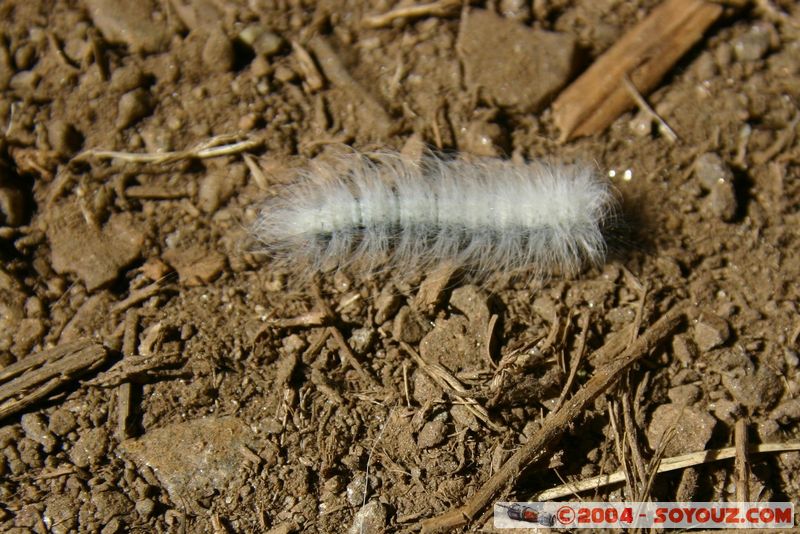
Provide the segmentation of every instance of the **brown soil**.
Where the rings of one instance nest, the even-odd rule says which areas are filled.
[[[638,452],[647,464],[678,416],[677,437],[660,451],[667,456],[732,445],[736,421],[746,419],[752,444],[796,441],[800,416],[800,284],[800,145],[797,134],[800,87],[800,11],[793,1],[758,2],[759,8],[730,8],[647,99],[679,137],[671,143],[641,111],[622,115],[605,134],[559,145],[548,104],[558,91],[658,3],[581,0],[549,2],[502,0],[472,7],[496,12],[460,24],[460,9],[368,29],[363,17],[388,12],[395,2],[214,0],[156,2],[7,0],[0,5],[0,314],[0,370],[52,347],[96,341],[108,348],[101,367],[71,369],[55,392],[0,421],[0,530],[7,532],[371,532],[416,530],[419,522],[464,503],[538,428],[561,394],[585,330],[585,351],[570,391],[576,392],[599,364],[591,354],[640,319],[643,331],[676,302],[687,299],[695,306],[691,321],[639,364],[565,431],[544,463],[533,466],[498,498],[520,500],[561,483],[628,468]],[[604,268],[536,285],[510,281],[474,286],[372,277],[329,272],[308,288],[252,250],[246,232],[260,201],[311,159],[342,149],[341,145],[417,150],[423,145],[481,155],[593,161],[613,178],[626,206],[627,231]],[[734,500],[738,486],[733,460],[728,460],[659,476],[645,495],[634,481],[600,490],[595,499]],[[749,500],[800,500],[800,452],[750,456]],[[227,133],[258,141],[246,154],[142,163],[85,154],[88,149],[144,153],[185,150]],[[485,419],[424,372],[401,342],[455,375],[489,416]],[[520,51],[496,50],[514,41],[547,51],[535,69],[520,68]],[[496,35],[513,20],[514,39]],[[484,528],[480,516],[468,529]]]

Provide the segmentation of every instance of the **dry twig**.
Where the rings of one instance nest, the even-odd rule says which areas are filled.
[[[510,459],[463,505],[438,516],[422,521],[423,532],[431,532],[454,529],[471,521],[505,488],[511,485],[516,478],[533,463],[541,459],[549,448],[592,401],[616,381],[624,370],[636,361],[647,354],[667,337],[685,318],[687,303],[682,303],[675,306],[657,321],[614,361],[597,370],[592,378],[558,411],[550,412],[543,422],[541,431],[518,449]]]

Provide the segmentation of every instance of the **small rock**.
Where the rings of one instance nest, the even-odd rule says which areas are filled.
[[[712,435],[716,421],[712,415],[707,412],[695,408],[672,404],[665,404],[657,407],[652,415],[651,420],[646,432],[648,441],[652,450],[657,450],[661,442],[674,426],[673,438],[665,444],[664,453],[666,457],[704,450]]]
[[[145,76],[139,66],[134,63],[129,63],[118,68],[113,71],[109,84],[109,89],[116,92],[125,93],[144,86],[146,82]]]
[[[531,16],[531,3],[527,0],[500,0],[499,9],[504,18],[512,19],[521,22],[527,22]]]
[[[531,29],[527,26],[499,16],[489,11],[476,9],[468,13],[462,21],[457,47],[463,62],[467,86],[473,91],[482,95],[491,102],[523,112],[533,112],[541,109],[556,92],[567,83],[573,71],[576,51],[576,40],[570,35]]]
[[[212,281],[224,270],[226,263],[226,257],[217,251],[207,251],[204,247],[197,246],[186,249],[169,249],[163,255],[163,259],[173,267],[178,273],[180,282],[189,287],[206,285]]]
[[[123,493],[115,490],[106,490],[104,491],[93,491],[91,499],[97,510],[97,517],[102,524],[109,524],[113,519],[127,514],[133,511],[134,505]]]
[[[425,334],[424,328],[420,321],[418,315],[407,306],[403,306],[395,317],[392,330],[393,336],[396,340],[408,343],[416,343],[420,341]]]
[[[71,462],[79,467],[87,467],[97,463],[106,455],[108,444],[108,435],[104,428],[96,428],[82,432],[80,437],[69,452]]]
[[[30,95],[35,91],[41,79],[41,75],[35,71],[23,71],[14,75],[9,82],[10,87],[22,95]]]
[[[240,40],[252,48],[255,53],[264,57],[269,57],[279,52],[284,45],[284,40],[278,35],[270,31],[264,26],[258,24],[254,24],[245,28],[239,35]]]
[[[56,435],[63,437],[77,428],[77,422],[75,416],[68,410],[62,408],[56,410],[50,415],[48,429]]]
[[[348,534],[377,534],[385,531],[388,513],[386,506],[376,500],[372,500],[360,509],[355,515]]]
[[[717,419],[731,425],[735,424],[736,420],[741,417],[741,406],[735,402],[726,399],[722,399],[710,405],[709,408],[713,413]]]
[[[700,388],[694,385],[688,384],[670,388],[667,393],[668,398],[676,405],[690,405],[695,403],[700,397],[701,393]]]
[[[282,344],[285,350],[290,354],[300,354],[307,346],[307,342],[301,337],[296,334],[293,334],[282,340]]]
[[[672,345],[672,351],[674,356],[685,366],[691,365],[697,357],[697,349],[693,340],[682,334],[679,334],[673,338]]]
[[[31,43],[25,43],[18,47],[14,54],[14,62],[18,70],[29,70],[36,61],[36,51],[35,46]]]
[[[169,425],[149,431],[139,438],[125,440],[116,448],[120,453],[141,468],[148,466],[152,469],[172,499],[177,502],[187,494],[209,495],[213,491],[226,487],[232,479],[240,474],[242,468],[251,461],[241,452],[246,448],[259,451],[263,445],[258,442],[250,427],[235,417],[209,417]]]
[[[365,354],[374,341],[375,335],[375,331],[371,328],[366,327],[353,330],[349,343],[353,350],[358,354]]]
[[[363,503],[365,491],[365,478],[362,474],[357,474],[346,487],[346,497],[349,503],[353,506],[358,506]]]
[[[135,509],[138,514],[144,518],[149,518],[154,514],[156,505],[152,499],[144,498],[137,501],[135,505]]]
[[[221,170],[212,171],[205,175],[201,181],[198,192],[198,206],[204,213],[213,213],[217,211],[219,207],[229,200],[234,193],[236,188],[244,182],[244,174],[239,167],[233,167],[226,172]]]
[[[498,124],[479,120],[471,121],[471,122],[461,130],[460,149],[479,156],[494,157],[500,156],[502,151],[500,147],[505,144],[505,135],[503,130]]]
[[[476,432],[480,430],[481,426],[476,417],[464,404],[454,404],[451,408],[449,412],[457,426],[468,428],[473,431]]]
[[[737,402],[752,410],[767,410],[776,404],[783,393],[783,385],[780,378],[767,366],[761,365],[754,373],[740,369],[722,375],[722,384]]]
[[[48,141],[52,149],[62,156],[67,156],[72,154],[79,150],[83,142],[83,136],[77,131],[73,125],[62,120],[53,120],[48,126]]]
[[[117,517],[114,517],[105,524],[99,534],[117,534],[123,530],[124,525],[121,519]]]
[[[0,225],[16,227],[25,223],[25,199],[23,193],[17,189],[5,187],[0,187]]]
[[[55,448],[57,441],[47,427],[43,416],[37,413],[30,413],[21,416],[21,424],[26,436],[42,445],[44,452],[51,453]]]
[[[141,271],[144,276],[153,281],[161,280],[171,271],[170,267],[163,262],[160,258],[152,257],[147,260],[140,268]]]
[[[42,338],[45,332],[45,326],[41,319],[31,318],[20,320],[19,325],[14,337],[15,343],[11,349],[12,353],[19,357],[27,355],[31,350]]]
[[[375,314],[374,321],[376,325],[380,325],[393,317],[400,307],[402,301],[395,287],[390,284],[382,290],[375,302]]]
[[[750,28],[747,32],[733,41],[733,47],[734,53],[738,60],[743,61],[755,61],[763,57],[769,49],[772,36],[775,32],[775,28],[771,25],[767,23],[759,23]]]
[[[43,467],[43,456],[41,452],[39,443],[27,437],[23,437],[16,443],[16,447],[19,453],[20,460],[31,469],[38,469]]]
[[[157,52],[165,48],[169,41],[169,33],[167,29],[167,19],[163,16],[157,18],[153,15],[158,13],[158,4],[153,0],[140,0],[133,2],[126,0],[86,0],[89,14],[94,24],[109,42],[126,44],[134,52]]]
[[[426,449],[438,446],[446,440],[447,436],[447,424],[444,418],[438,417],[433,420],[426,422],[420,431],[417,438],[417,446],[421,449]]]
[[[720,156],[712,152],[707,152],[697,157],[693,164],[693,173],[703,187],[707,190],[711,190],[717,183],[726,181],[732,182],[734,178],[733,173],[728,165],[724,162]]]
[[[75,204],[71,204],[55,215],[48,224],[47,236],[51,246],[51,263],[54,270],[60,274],[69,272],[75,273],[82,279],[88,290],[92,291],[113,281],[118,277],[119,271],[140,256],[144,241],[144,235],[135,227],[132,216],[127,213],[113,214],[101,229],[86,223],[81,216],[76,217],[78,208]]]
[[[693,337],[699,349],[704,352],[723,345],[730,338],[730,329],[727,322],[720,317],[709,313],[703,313],[694,325],[693,333]]]
[[[45,523],[54,534],[65,534],[77,531],[78,521],[78,516],[75,512],[78,505],[71,496],[55,492],[47,498],[43,518]]]
[[[418,370],[414,372],[413,379],[412,397],[420,404],[423,405],[428,402],[441,399],[443,391],[425,372]]]
[[[708,211],[715,216],[726,222],[730,222],[735,218],[739,208],[734,185],[729,181],[722,181],[717,183],[711,188],[707,203]]]
[[[108,291],[99,291],[84,301],[80,306],[73,316],[64,327],[59,337],[59,342],[63,343],[65,342],[76,341],[85,337],[97,336],[98,325],[101,325],[109,316],[111,307],[116,301]]]
[[[221,29],[216,29],[211,31],[208,35],[202,51],[202,59],[204,63],[211,71],[221,73],[232,71],[235,64],[235,54],[233,44]]]
[[[150,115],[153,110],[155,105],[151,96],[146,90],[139,88],[123,94],[118,103],[118,109],[116,125],[117,129],[123,129],[132,125],[141,119]]]
[[[450,305],[464,314],[470,321],[476,325],[487,325],[489,320],[490,316],[486,295],[481,292],[476,286],[468,285],[453,290],[449,301]]]

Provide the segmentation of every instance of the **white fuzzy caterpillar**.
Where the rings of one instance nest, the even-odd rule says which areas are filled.
[[[616,211],[617,202],[610,185],[588,166],[534,163],[518,164],[498,159],[464,160],[445,160],[430,154],[417,164],[398,154],[380,153],[368,155],[356,154],[345,156],[338,166],[321,164],[301,174],[300,179],[264,204],[254,229],[254,237],[263,244],[267,253],[290,267],[315,270],[334,263],[342,267],[354,265],[367,269],[386,268],[401,271],[432,268],[445,260],[476,274],[525,270],[537,276],[557,272],[574,274],[586,263],[601,264],[606,252],[604,229]]]

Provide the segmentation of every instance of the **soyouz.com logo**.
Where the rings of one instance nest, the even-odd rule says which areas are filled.
[[[626,502],[621,503],[587,502],[498,502],[494,508],[494,528],[697,528],[790,528],[794,526],[794,504],[789,502],[737,502],[731,503],[709,502]]]

